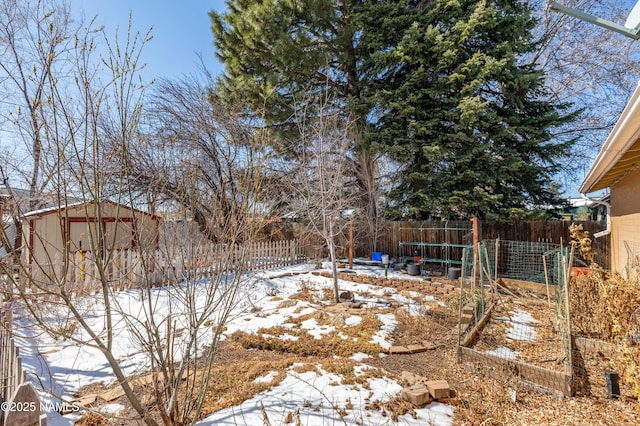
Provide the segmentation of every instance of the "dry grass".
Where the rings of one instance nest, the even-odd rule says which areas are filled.
[[[408,413],[413,419],[417,419],[416,407],[412,404],[399,396],[396,396],[391,398],[386,402],[375,401],[369,402],[365,405],[365,409],[381,411],[384,417],[389,417],[394,422],[398,422],[400,416],[402,416]]]
[[[395,314],[398,324],[396,327],[397,332],[394,338],[394,344],[402,345],[415,344],[420,344],[424,342],[441,343],[447,342],[451,343],[457,340],[457,312],[447,307],[443,307],[435,301],[428,301],[420,304],[412,309],[413,314],[404,308],[396,309]]]
[[[374,355],[384,351],[379,345],[370,342],[373,333],[369,334],[365,331],[359,336],[357,330],[364,330],[357,326],[345,328],[339,331],[334,330],[322,335],[320,339],[317,339],[303,330],[288,329],[281,326],[278,326],[266,329],[259,329],[255,335],[237,331],[230,336],[231,341],[239,343],[245,348],[250,348],[306,356],[329,357],[335,356],[348,357],[359,352]],[[284,340],[274,336],[280,336],[285,334],[298,337],[297,340]],[[343,338],[345,335],[352,338]]]
[[[578,276],[569,286],[572,327],[575,333],[587,337],[592,337],[615,343],[616,339],[624,340],[628,336],[632,336],[640,333],[640,317],[638,313],[638,306],[640,306],[640,292],[636,283],[632,283],[618,274],[611,274],[599,269],[591,269],[588,275]]]
[[[335,299],[334,290],[331,288],[324,288],[323,290],[322,288],[322,293],[321,300],[329,301],[333,301]]]
[[[610,368],[614,368],[620,373],[622,386],[628,386],[634,397],[640,398],[640,343],[638,339],[640,332],[640,315],[637,310],[640,305],[640,293],[636,284],[625,279],[618,274],[611,274],[593,267],[587,276],[579,276],[569,285],[571,321],[574,333],[578,335],[604,340],[613,343],[618,346],[621,355],[618,359],[608,362]]]
[[[75,425],[80,426],[105,426],[109,424],[108,419],[104,416],[98,413],[94,412],[88,412],[82,416],[81,419],[76,422]]]
[[[205,405],[203,409],[205,415],[225,408],[237,405],[278,384],[286,377],[286,370],[295,362],[299,362],[300,358],[288,357],[274,360],[258,360],[254,359],[237,362],[216,364],[211,368],[210,383],[205,399]],[[256,382],[255,379],[266,375],[271,372],[278,372],[269,382]]]
[[[315,289],[312,283],[306,280],[302,280],[298,283],[299,291],[289,297],[290,299],[311,302],[311,303],[317,300],[320,296],[321,292]]]
[[[367,390],[369,387],[368,380],[376,378],[381,378],[387,376],[383,370],[376,368],[361,369],[357,375],[355,368],[361,364],[350,359],[328,358],[319,361],[319,365],[324,371],[341,376],[341,380],[340,384],[345,385],[358,385]]]
[[[277,309],[282,309],[292,307],[296,305],[297,305],[298,302],[295,300],[289,299],[281,302],[276,308]]]

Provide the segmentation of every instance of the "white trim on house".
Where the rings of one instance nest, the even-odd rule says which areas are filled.
[[[635,90],[622,113],[594,161],[579,190],[580,194],[585,194],[609,187],[623,177],[630,169],[627,165],[636,163],[640,158],[640,154],[633,155],[622,165],[620,161],[640,139],[640,84]]]

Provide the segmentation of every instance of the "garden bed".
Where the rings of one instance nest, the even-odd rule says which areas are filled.
[[[517,376],[526,381],[555,393],[571,396],[571,375],[566,372],[566,362],[562,337],[558,331],[556,323],[555,305],[530,292],[516,293],[510,291],[511,295],[501,295],[492,307],[479,322],[473,336],[468,345],[461,345],[458,349],[458,358],[460,362],[469,362],[481,364],[492,369]]]

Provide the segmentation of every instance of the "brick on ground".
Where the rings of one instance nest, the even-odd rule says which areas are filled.
[[[427,381],[425,384],[430,394],[433,399],[437,399],[448,398],[450,395],[450,388],[448,382],[445,380],[435,380],[433,381]]]
[[[432,401],[430,395],[428,388],[423,384],[416,384],[407,388],[403,389],[402,394],[403,398],[413,404],[418,406],[422,406]]]
[[[411,353],[418,353],[427,351],[427,348],[422,345],[418,345],[412,344],[413,345],[408,345],[407,348]]]
[[[462,324],[469,324],[473,322],[474,320],[474,316],[471,314],[462,314],[460,320]]]

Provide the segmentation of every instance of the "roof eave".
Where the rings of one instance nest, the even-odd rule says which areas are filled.
[[[611,169],[640,137],[640,85],[638,85],[635,90],[622,113],[593,163],[582,184],[579,189],[580,193],[584,194],[606,188],[609,185],[599,185],[600,182]]]

